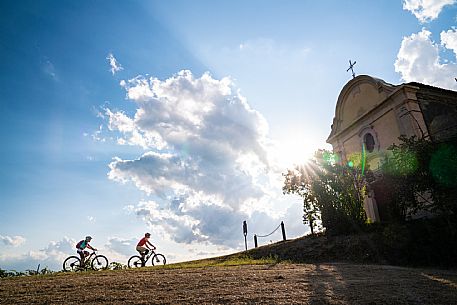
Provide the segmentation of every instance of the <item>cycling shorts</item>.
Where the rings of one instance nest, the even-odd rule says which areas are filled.
[[[89,254],[89,252],[82,249],[77,249],[77,253],[81,255],[82,253],[84,256],[88,256]]]
[[[145,252],[149,252],[149,249],[145,247],[139,246],[138,247],[137,245],[136,250],[141,253]]]

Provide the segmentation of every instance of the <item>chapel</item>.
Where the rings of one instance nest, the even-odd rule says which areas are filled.
[[[414,136],[440,142],[457,137],[457,92],[450,90],[414,82],[405,83],[397,85],[390,84],[380,79],[366,75],[360,75],[350,80],[342,89],[337,100],[335,114],[327,142],[332,145],[334,153],[338,154],[343,162],[349,160],[352,154],[363,154],[367,166],[374,174],[379,169],[389,146],[395,143],[399,143],[399,138],[402,134],[408,137]],[[374,221],[383,221],[387,217],[386,204],[382,194],[387,192],[374,182],[369,189],[365,202],[365,209],[368,218]]]

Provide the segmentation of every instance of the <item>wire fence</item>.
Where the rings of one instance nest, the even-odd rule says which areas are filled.
[[[276,232],[280,227],[282,231],[283,242],[284,240],[285,242],[286,238],[285,227],[283,221],[281,221],[281,222],[271,233],[264,235],[260,235],[254,234],[254,240],[255,248],[259,247],[258,246],[258,243],[257,238],[262,238],[267,237],[271,235]]]
[[[257,237],[267,237],[271,235],[277,231],[281,226],[281,224],[279,224],[272,232],[266,235],[258,235],[256,234]]]

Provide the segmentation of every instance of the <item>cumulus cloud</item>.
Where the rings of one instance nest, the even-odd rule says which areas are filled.
[[[43,249],[39,251],[46,255],[46,257],[51,258],[57,258],[61,263],[65,257],[75,252],[75,248],[76,242],[75,240],[67,237],[63,237],[60,241],[52,241]]]
[[[430,31],[423,29],[421,32],[413,34],[403,39],[395,64],[395,70],[401,74],[403,80],[408,82],[415,81],[423,83],[451,89],[455,89],[456,86],[454,78],[457,74],[457,66],[455,57],[453,61],[445,61],[440,58],[440,46],[452,50],[456,55],[457,39],[456,29],[441,32],[441,44],[436,43],[432,40]]]
[[[23,271],[28,269],[35,270],[39,264],[42,268],[47,267],[53,270],[61,270],[63,261],[66,257],[75,253],[74,245],[76,244],[75,240],[71,239],[67,237],[63,237],[61,241],[52,241],[43,249],[35,251],[30,251],[26,253],[17,255],[0,255],[0,266],[4,269],[8,270],[13,269],[20,271]]]
[[[146,221],[151,228],[154,235],[179,243],[191,243],[198,242],[202,243],[207,242],[213,244],[219,245],[223,244],[229,247],[234,248],[238,247],[240,242],[239,234],[239,227],[243,220],[247,218],[247,215],[239,211],[235,211],[229,208],[215,205],[208,202],[204,203],[198,202],[197,204],[189,206],[188,202],[183,199],[176,199],[170,203],[167,207],[162,207],[157,203],[153,201],[141,202],[134,208],[135,213]]]
[[[112,53],[109,53],[107,57],[105,58],[109,61],[110,67],[110,71],[113,75],[118,72],[122,70],[123,70],[123,68],[119,62],[116,59]]]
[[[422,23],[429,22],[436,19],[445,6],[455,4],[457,1],[455,0],[404,0],[403,5],[403,9],[406,10],[411,11],[418,20]]]
[[[3,243],[3,244],[7,246],[11,246],[16,247],[22,245],[26,240],[24,237],[20,236],[6,236],[0,235],[0,239]]]
[[[251,242],[254,234],[263,235],[270,233],[283,220],[292,236],[305,233],[305,228],[300,221],[302,210],[300,202],[289,207],[285,212],[273,216],[269,213],[257,210],[249,214],[241,210],[236,210],[226,207],[213,205],[209,203],[201,203],[189,206],[187,201],[183,198],[173,200],[165,208],[154,201],[147,201],[141,202],[135,207],[130,207],[135,214],[146,221],[151,229],[153,236],[178,243],[189,244],[209,244],[223,246],[221,252],[244,248],[244,242],[242,236],[242,224],[245,219],[248,223],[248,238]],[[268,238],[276,241],[283,239],[280,230]]]
[[[451,30],[441,32],[440,37],[441,40],[441,44],[446,48],[453,51],[454,54],[457,58],[457,32],[456,28],[449,29]]]
[[[135,251],[136,243],[139,241],[136,239],[129,239],[118,237],[110,237],[107,242],[103,247],[103,253],[109,256],[110,262],[115,261],[124,264],[127,262],[129,257],[138,253]]]
[[[269,166],[266,145],[268,141],[266,136],[268,128],[265,120],[258,112],[250,108],[244,97],[237,92],[233,92],[230,79],[215,80],[207,73],[200,78],[195,78],[190,71],[182,71],[168,80],[136,78],[124,84],[128,98],[137,103],[138,109],[132,118],[121,112],[116,112],[106,109],[106,115],[109,119],[108,129],[117,131],[122,135],[117,143],[141,146],[148,151],[135,160],[122,160],[116,157],[110,164],[109,178],[120,182],[132,181],[139,189],[162,197],[187,193],[189,198],[200,197],[215,204],[227,204],[233,207],[251,198],[258,198],[263,195],[263,190],[256,182],[256,175]]]
[[[170,241],[184,244],[201,243],[236,248],[240,246],[240,225],[245,219],[262,214],[263,220],[258,222],[259,229],[265,224],[265,231],[270,229],[272,222],[277,224],[280,214],[264,207],[271,204],[271,189],[281,190],[277,178],[281,172],[275,172],[275,179],[271,175],[273,168],[269,153],[272,143],[268,136],[268,126],[262,115],[250,107],[245,97],[240,94],[230,78],[215,79],[207,72],[198,79],[190,71],[184,70],[165,80],[140,76],[119,84],[126,89],[127,98],[135,103],[137,108],[133,115],[105,108],[103,116],[110,131],[117,134],[117,143],[124,145],[135,145],[144,149],[144,153],[134,159],[123,159],[115,157],[109,165],[109,179],[123,183],[131,183],[149,195],[150,199],[128,207],[128,210],[144,220],[156,234]]]

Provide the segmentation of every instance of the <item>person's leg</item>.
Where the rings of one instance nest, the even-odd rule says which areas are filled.
[[[80,257],[80,268],[84,268],[85,255],[84,254],[82,250],[79,250],[77,251]]]
[[[142,259],[144,262],[144,259],[147,253],[148,253],[148,249],[146,247],[138,246],[137,245],[136,250],[139,252]]]

